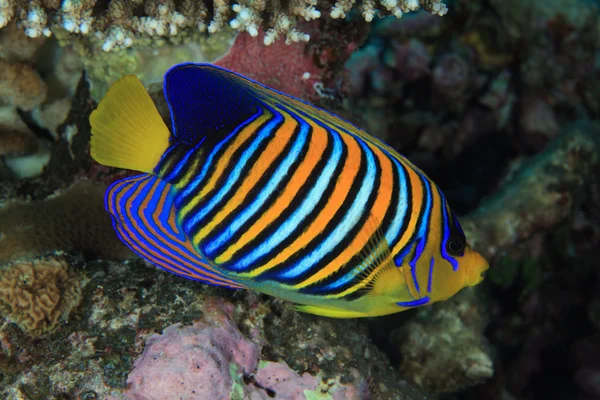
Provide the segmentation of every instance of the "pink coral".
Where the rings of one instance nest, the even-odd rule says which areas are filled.
[[[278,363],[269,362],[260,369],[254,377],[256,382],[260,385],[271,390],[277,394],[282,393],[286,393],[286,399],[293,400],[305,400],[304,390],[314,391],[320,381],[315,377],[307,373],[300,375],[290,368],[284,362]]]
[[[362,379],[362,383],[357,386],[350,384],[341,385],[334,380],[328,380],[323,386],[318,378],[307,373],[301,375],[292,369],[284,362],[269,362],[261,366],[253,378],[259,385],[272,391],[277,398],[289,400],[304,400],[308,398],[307,393],[313,393],[315,397],[322,394],[324,398],[331,398],[335,400],[358,400],[368,398],[366,380]],[[349,372],[357,382],[361,381],[358,371],[351,369]],[[328,394],[331,396],[324,396]]]
[[[246,33],[239,34],[228,54],[214,64],[216,64],[242,74],[275,89],[296,97],[309,101],[315,102],[319,101],[322,94],[319,87],[330,87],[331,83],[340,78],[340,71],[352,52],[356,49],[367,33],[365,29],[354,28],[341,31],[332,25],[321,26],[315,21],[298,23],[299,29],[310,34],[311,40],[310,44],[302,43],[292,43],[288,45],[281,41],[277,41],[269,46],[264,46],[263,41],[265,33],[259,30],[257,39]]]
[[[178,324],[166,328],[161,335],[154,335],[148,339],[143,354],[135,363],[134,368],[128,378],[129,387],[126,392],[127,397],[137,400],[147,400],[172,398],[185,399],[224,399],[229,398],[234,383],[231,371],[239,371],[248,374],[256,369],[259,351],[258,346],[244,337],[231,318],[232,308],[230,304],[219,303],[215,302],[207,307],[207,314],[204,319],[195,321],[192,326],[182,326]]]
[[[259,40],[245,33],[240,34],[237,38],[229,53],[223,59],[219,60],[216,64],[247,76],[275,89],[294,96],[306,99],[312,98],[315,93],[312,85],[320,80],[321,72],[314,62],[312,56],[305,51],[306,43],[294,43],[287,45],[282,41],[277,41],[269,46],[264,46],[262,42],[263,33],[261,30]]]
[[[257,400],[269,400],[273,395],[278,399],[305,400],[307,393],[337,400],[357,400],[366,398],[367,392],[366,380],[355,370],[351,369],[345,374],[359,384],[340,384],[340,376],[323,381],[318,373],[315,377],[307,372],[298,373],[283,362],[258,362],[261,346],[249,340],[241,333],[233,319],[233,305],[215,297],[205,304],[205,318],[194,322],[192,326],[173,325],[165,329],[161,335],[154,335],[149,338],[143,353],[136,361],[127,381],[129,386],[125,393],[132,400],[172,399],[206,399],[215,400],[235,398]]]

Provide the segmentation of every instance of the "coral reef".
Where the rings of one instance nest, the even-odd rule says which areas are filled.
[[[134,362],[134,368],[128,377],[128,387],[126,394],[133,399],[158,399],[174,396],[185,398],[227,398],[234,390],[233,379],[240,380],[242,375],[249,375],[257,366],[259,349],[253,342],[245,338],[231,319],[232,304],[220,304],[214,305],[206,304],[205,317],[192,325],[183,327],[178,325],[167,327],[161,335],[153,335],[148,339],[142,356]]]
[[[145,1],[134,1],[112,0],[103,4],[94,0],[74,1],[42,1],[4,0],[0,5],[0,29],[16,18],[30,37],[50,36],[59,29],[71,34],[89,38],[90,42],[106,51],[131,47],[140,37],[181,38],[186,31],[216,33],[228,25],[236,30],[257,36],[260,27],[267,29],[262,42],[266,45],[271,44],[284,35],[286,42],[307,42],[311,36],[296,29],[296,23],[301,20],[313,20],[321,17],[321,13],[316,7],[321,6],[317,0],[294,0],[287,2],[243,1],[236,3],[223,0],[215,0],[211,2],[198,2],[187,0],[177,3],[171,0],[162,2],[153,0]],[[447,8],[441,0],[398,0],[377,2],[370,0],[364,0],[361,6],[365,21],[371,21],[377,12],[388,13],[398,17],[421,8],[433,14],[442,15],[447,14]],[[355,0],[340,0],[335,3],[330,14],[331,18],[344,18],[355,5]]]
[[[0,134],[2,138],[1,146],[22,142],[25,137],[28,145],[18,153],[4,154],[3,163],[5,167],[2,175],[11,180],[41,176],[50,160],[51,142],[62,139],[57,129],[66,118],[77,83],[81,74],[81,64],[67,53],[56,47],[56,42],[42,38],[30,38],[13,23],[0,30],[0,115]]]
[[[40,335],[52,330],[61,322],[67,319],[72,309],[78,305],[81,298],[81,283],[79,278],[72,272],[64,259],[53,257],[11,263],[0,271],[0,313],[10,322],[14,322],[23,330],[33,335]]]
[[[366,383],[365,378],[346,376],[345,380],[357,379],[359,388],[349,383],[341,385],[333,379],[325,385],[321,385],[321,379],[306,373],[301,376],[284,362],[259,362],[261,346],[243,336],[233,320],[234,305],[215,299],[210,299],[203,308],[204,316],[201,320],[194,321],[193,325],[184,327],[177,325],[166,328],[161,335],[153,335],[148,339],[142,356],[136,360],[127,380],[129,384],[125,394],[132,399],[163,399],[170,396],[186,399],[202,398],[263,399],[278,397],[289,399],[303,399],[317,396],[359,400],[365,397]]]
[[[47,88],[37,72],[27,65],[16,63],[10,63],[0,59],[0,105],[12,105],[26,110],[30,110],[45,101],[47,94]]]
[[[7,129],[0,130],[0,156],[19,156],[32,153],[36,151],[38,146],[37,142],[34,136],[25,132],[9,128]]]
[[[482,303],[478,298],[474,290],[468,288],[450,300],[438,305],[420,310],[415,319],[390,333],[392,343],[396,344],[402,356],[400,371],[406,376],[428,391],[439,393],[456,392],[481,383],[492,377],[494,372],[491,352],[482,331],[488,323]]]
[[[318,104],[327,102],[339,105],[340,92],[337,88],[342,80],[339,72],[350,55],[363,41],[368,29],[363,23],[330,21],[320,24],[313,22],[300,24],[302,29],[310,33],[313,39],[309,44],[297,43],[286,45],[282,41],[266,47],[248,35],[239,35],[228,53],[218,60],[215,64],[235,71],[283,92]],[[262,30],[258,32],[261,37],[267,35]]]
[[[463,228],[471,239],[471,244],[489,257],[493,257],[503,248],[530,237],[536,232],[551,228],[559,223],[572,213],[573,207],[577,202],[577,196],[583,187],[588,184],[590,176],[600,162],[600,123],[581,122],[567,126],[562,134],[551,142],[543,152],[525,162],[493,197],[486,200],[477,210],[462,220]]]
[[[100,49],[91,47],[81,39],[77,41],[68,35],[62,36],[58,34],[59,43],[74,52],[86,71],[86,77],[90,83],[90,91],[94,100],[99,101],[112,83],[125,74],[135,74],[150,90],[155,98],[162,98],[162,79],[166,70],[176,63],[191,61],[202,62],[213,62],[228,53],[236,36],[232,30],[226,29],[208,36],[198,34],[186,41],[173,43],[155,43],[151,41],[142,41],[124,51],[104,53]]]
[[[127,264],[110,262],[74,263],[75,267],[87,275],[90,281],[83,287],[81,304],[71,313],[68,324],[52,334],[37,339],[26,335],[11,324],[0,325],[0,397],[9,399],[28,398],[55,399],[88,395],[103,399],[153,398],[149,390],[164,393],[163,384],[173,389],[166,397],[202,398],[201,393],[226,394],[215,398],[253,398],[298,398],[367,399],[367,389],[372,398],[383,399],[425,400],[425,396],[401,377],[384,356],[367,338],[364,325],[357,321],[334,321],[296,313],[280,302],[266,300],[253,293],[242,291],[236,293],[177,278],[138,261]],[[202,374],[210,370],[225,375],[211,376]],[[210,387],[200,387],[205,381]]]

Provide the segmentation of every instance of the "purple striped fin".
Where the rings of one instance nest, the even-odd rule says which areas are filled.
[[[115,182],[106,192],[105,205],[113,219],[113,225],[121,240],[138,255],[165,270],[179,276],[189,279],[201,281],[213,285],[236,289],[245,286],[232,280],[216,270],[201,257],[177,225],[173,205],[175,194],[171,185],[152,175],[140,175]]]

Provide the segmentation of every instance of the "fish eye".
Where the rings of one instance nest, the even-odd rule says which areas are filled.
[[[450,240],[447,245],[448,251],[450,253],[453,255],[462,255],[463,250],[465,249],[465,245],[464,241],[460,240]]]

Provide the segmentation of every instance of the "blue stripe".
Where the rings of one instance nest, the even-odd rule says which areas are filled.
[[[339,135],[335,132],[330,132],[333,139],[333,151],[327,163],[317,181],[303,201],[286,221],[282,223],[276,231],[266,239],[255,249],[231,265],[229,268],[237,271],[251,268],[255,261],[266,254],[301,227],[302,223],[305,219],[313,210],[320,200],[328,185],[333,178],[333,174],[343,154],[343,145]]]
[[[453,257],[449,255],[446,249],[450,234],[450,230],[448,220],[448,216],[446,204],[446,200],[442,192],[437,188],[438,192],[440,196],[442,205],[441,206],[443,213],[443,219],[442,224],[443,232],[443,237],[440,250],[442,257],[452,265],[454,271],[457,271],[459,267],[458,261]]]
[[[362,140],[355,138],[365,153],[367,160],[367,170],[359,191],[349,210],[346,213],[343,219],[331,232],[312,252],[293,264],[286,271],[279,274],[278,276],[285,279],[295,278],[304,273],[312,267],[333,250],[355,226],[358,222],[363,214],[375,184],[377,171],[375,160],[372,152]]]
[[[138,230],[134,229],[126,213],[122,213],[118,210],[126,210],[126,203],[128,199],[137,188],[141,184],[148,180],[152,176],[148,175],[144,177],[139,176],[134,180],[124,180],[117,183],[124,183],[120,188],[116,189],[116,185],[111,186],[108,193],[112,196],[110,203],[114,205],[110,210],[118,236],[129,248],[141,257],[155,264],[154,257],[146,252],[143,244],[148,244],[146,240],[138,234]],[[120,203],[115,202],[116,197],[125,190]],[[130,234],[124,229],[126,224],[132,233]],[[184,276],[185,272],[179,268],[175,268]]]
[[[153,221],[151,214],[155,211],[166,184],[161,179],[142,216],[139,221],[136,215],[130,215],[142,224],[142,231],[158,242],[159,247],[152,245],[139,234],[140,231],[134,228],[127,214],[121,213],[120,210],[125,210],[127,200],[131,197],[134,191],[143,183],[147,188],[140,192],[137,198],[133,201],[131,210],[136,210],[148,194],[158,177],[148,176],[144,178],[128,181],[118,190],[114,190],[114,185],[110,187],[111,192],[106,192],[112,196],[112,203],[115,207],[110,209],[113,219],[113,224],[120,239],[133,251],[141,257],[149,261],[158,267],[168,272],[185,278],[204,282],[213,285],[231,287],[226,281],[221,281],[217,274],[198,264],[206,262],[196,254],[191,252],[161,235]],[[196,266],[197,270],[189,269],[174,259],[170,250],[176,247],[181,250],[183,254],[176,254],[180,258],[185,259]],[[159,260],[158,256],[153,256],[139,244],[144,244],[166,258],[166,260]],[[212,279],[219,283],[208,282],[201,278],[203,273],[217,275]],[[119,226],[115,223],[118,219],[132,231],[132,236],[124,230],[124,226]],[[124,190],[126,190],[120,203],[115,203],[114,198]],[[149,232],[148,227],[150,223],[157,231],[159,237]],[[168,229],[166,219],[161,219],[161,223]],[[168,264],[173,270],[167,269],[162,264]],[[172,192],[168,192],[167,199],[172,196]],[[169,204],[173,204],[171,199]]]
[[[426,240],[427,238],[428,228],[432,206],[432,200],[431,185],[428,179],[420,173],[418,173],[424,185],[425,189],[425,195],[426,203],[425,210],[422,216],[420,223],[419,233],[418,237],[422,238]]]
[[[153,220],[153,214],[157,207],[161,197],[165,189],[166,183],[161,180],[156,189],[145,210],[143,210],[144,222],[143,220],[144,226],[152,225],[157,233],[158,235],[161,227],[156,226]],[[179,249],[183,253],[196,260],[202,260],[196,256],[190,253],[188,249],[175,242],[171,241],[168,237],[164,236],[157,237],[153,235],[157,242],[163,245],[169,251],[170,247]],[[158,215],[161,226],[172,233],[174,233],[169,227],[168,219],[169,217],[169,213],[164,211],[170,210],[169,205],[172,205],[172,199],[168,204],[169,197],[173,197],[168,193],[162,212]],[[185,240],[185,235],[177,235],[179,239]],[[150,185],[155,183],[154,178]],[[187,269],[186,267],[182,266],[180,267]],[[180,255],[179,255],[179,257],[186,258]],[[173,262],[177,262],[174,259]]]
[[[398,213],[386,232],[385,236],[391,250],[396,242],[401,236],[400,228],[405,217],[411,217],[405,215],[408,207],[408,193],[407,189],[408,185],[406,181],[408,179],[397,157],[385,148],[381,143],[370,136],[364,131],[350,123],[352,127],[366,135],[365,141],[370,144],[374,145],[390,158],[398,168],[399,174],[399,181],[400,185],[398,190],[401,190],[399,200]],[[412,247],[412,243],[408,243],[403,249],[400,254],[394,256],[394,261],[396,266],[401,266],[404,258],[408,253]],[[359,136],[334,123],[329,123],[329,126],[338,130],[346,133],[357,139],[361,139]],[[334,117],[339,118],[326,110],[318,109]],[[306,116],[306,114],[300,110],[296,110],[297,113]],[[415,173],[419,172],[413,169]]]
[[[426,199],[425,208],[420,222],[417,246],[413,257],[409,264],[411,268],[411,273],[415,286],[417,292],[419,293],[420,289],[416,274],[417,263],[426,245],[428,233],[428,225],[429,223],[432,205],[432,196],[429,182],[423,175],[419,173],[420,178],[423,183],[425,190],[424,198]]]
[[[418,281],[416,274],[417,264],[418,260],[422,254],[425,247],[426,239],[422,238],[418,241],[414,256],[409,263],[411,269],[411,273],[415,287],[417,293],[420,293],[420,289]]]
[[[290,151],[278,167],[265,187],[261,190],[256,199],[237,215],[228,227],[213,240],[207,243],[204,251],[207,256],[211,258],[216,258],[214,253],[224,246],[225,246],[246,222],[256,214],[259,210],[272,195],[277,187],[288,173],[291,166],[299,157],[308,139],[309,125],[303,120],[299,118],[300,127],[300,131]]]
[[[226,181],[218,192],[201,208],[192,216],[184,222],[184,229],[189,236],[201,221],[207,215],[223,200],[240,178],[242,171],[250,159],[266,139],[273,135],[273,130],[283,122],[283,116],[278,112],[272,109],[273,116],[271,120],[265,125],[260,130],[256,135],[250,146],[244,151],[239,160],[231,161],[235,162],[235,166],[228,177]]]
[[[207,262],[195,252],[191,252],[183,245],[171,240],[166,236],[160,235],[160,228],[163,227],[171,233],[176,234],[170,228],[168,223],[169,213],[164,214],[164,210],[169,210],[172,205],[172,197],[173,190],[170,190],[166,197],[163,210],[159,216],[161,227],[155,225],[152,215],[156,209],[165,189],[166,183],[161,179],[154,194],[148,203],[147,207],[144,211],[145,223],[152,225],[157,233],[160,237],[153,236],[158,243],[163,246],[167,253],[174,249],[178,249],[180,252],[177,257],[184,259],[193,264],[199,270],[207,274],[216,274],[198,264]],[[183,269],[194,275],[200,274],[197,270],[190,269],[177,261],[173,259],[173,262],[168,264],[175,265]],[[177,237],[184,242],[187,240],[182,231]],[[154,178],[150,185],[154,184]]]
[[[205,141],[206,137],[203,137],[197,144],[187,151],[183,157],[180,159],[172,170],[171,173],[162,178],[169,182],[173,180],[181,171],[186,165],[190,159],[196,152],[197,150],[202,144]]]
[[[144,211],[143,217],[139,218],[134,213],[132,216],[138,223],[140,229],[150,240],[138,235],[138,241],[144,244],[145,248],[153,250],[163,257],[162,262],[166,262],[180,270],[186,270],[178,261],[176,261],[173,257],[168,248],[157,247],[155,243],[161,243],[160,237],[159,239],[150,231],[149,226],[150,223],[146,214],[148,210],[152,211],[156,206],[156,196],[154,196],[154,204],[149,202],[149,206]],[[151,179],[147,180],[145,187],[134,197],[131,206],[131,210],[139,210],[142,204],[146,199],[154,182],[154,181],[159,178],[151,176]],[[132,231],[135,230],[132,223],[128,222]],[[141,184],[137,184],[133,186],[135,191]],[[130,196],[129,194],[124,197],[124,201]],[[146,258],[153,256],[148,253]]]
[[[399,302],[395,303],[399,306],[406,307],[415,307],[420,306],[426,304],[430,301],[430,298],[427,296],[420,299],[412,301],[404,302]]]
[[[402,250],[395,256],[394,257],[394,262],[397,267],[401,267],[404,262],[404,259],[408,254],[411,250],[414,243],[414,241],[406,244]]]
[[[172,151],[176,148],[178,144],[175,144],[171,143],[171,140],[169,140],[170,144],[166,151],[163,153],[158,163],[155,167],[153,171],[155,173],[158,175],[162,167],[163,162],[167,159]]]
[[[169,193],[166,197],[162,210],[160,212],[159,218],[163,225],[165,229],[182,241],[186,241],[187,239],[183,230],[179,228],[176,221],[177,232],[174,230],[169,223],[170,212],[174,205],[176,194],[175,188],[172,186],[170,189]]]
[[[188,197],[194,193],[206,177],[208,172],[212,167],[213,162],[216,155],[227,142],[236,135],[244,128],[258,118],[262,113],[262,109],[259,109],[259,112],[240,125],[222,140],[215,145],[207,158],[201,171],[194,180],[189,183],[176,198],[176,206],[180,209],[183,204],[188,201]]]

